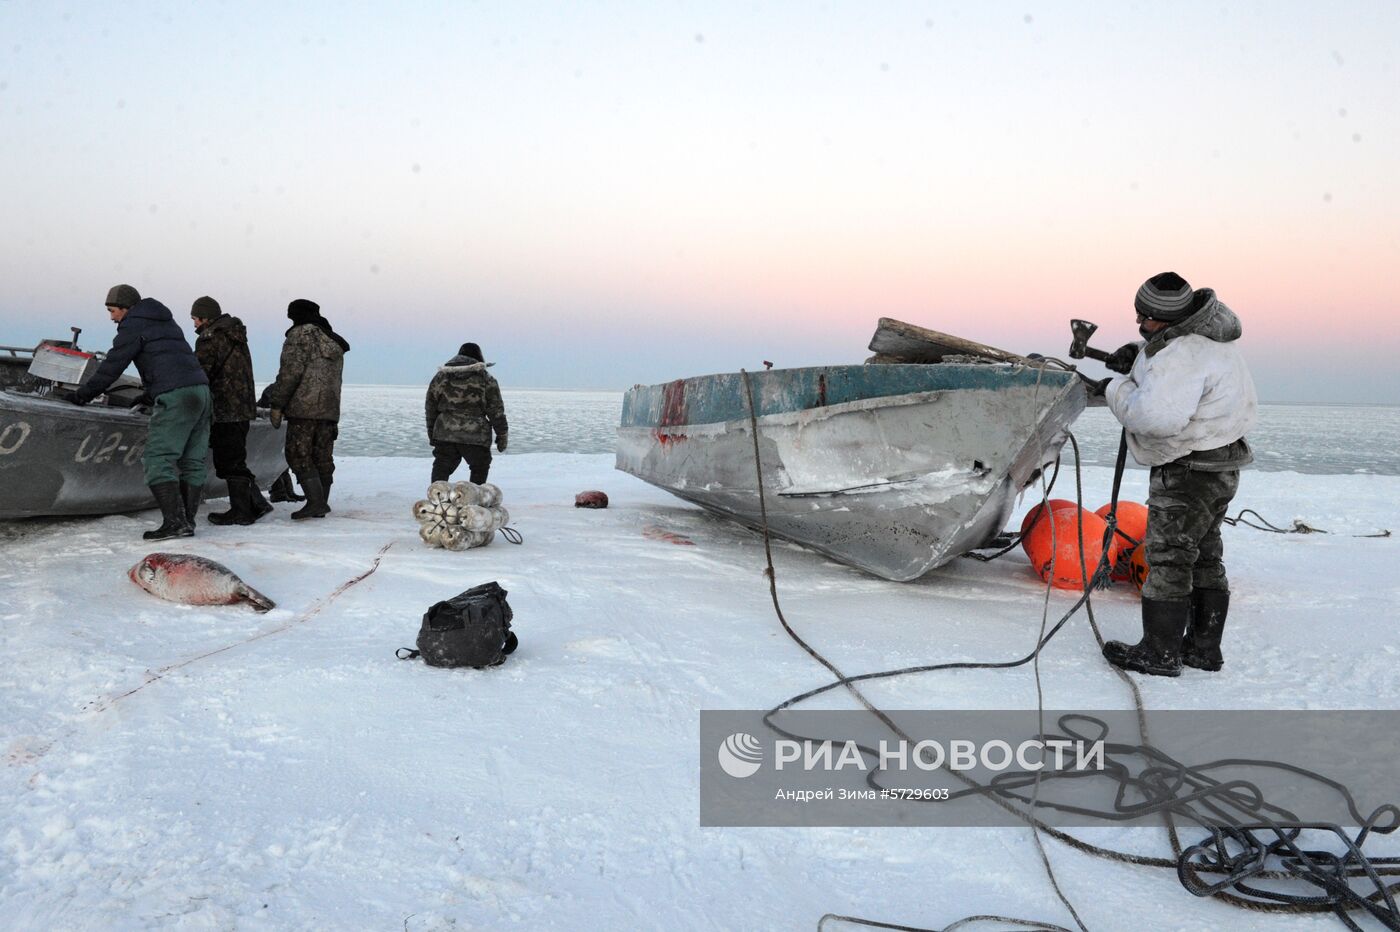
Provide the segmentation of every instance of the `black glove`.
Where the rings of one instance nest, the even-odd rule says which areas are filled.
[[[57,389],[52,392],[52,394],[62,400],[78,406],[85,406],[91,399],[82,396],[78,390]]]
[[[1095,382],[1088,382],[1086,385],[1086,391],[1090,397],[1104,397],[1106,394],[1106,389],[1113,380],[1111,377]]]
[[[507,435],[503,433],[496,435],[496,447],[498,452],[503,453],[506,451],[508,443]]]
[[[1130,373],[1133,365],[1141,348],[1138,343],[1128,343],[1111,353],[1105,361],[1105,366],[1111,371],[1117,372],[1125,375]]]

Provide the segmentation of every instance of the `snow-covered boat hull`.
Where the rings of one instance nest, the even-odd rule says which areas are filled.
[[[907,581],[991,540],[1004,527],[1018,493],[1054,462],[1071,423],[1085,407],[1086,394],[1074,373],[1023,366],[943,363],[936,365],[862,365],[751,372],[769,527],[773,533],[888,580]],[[742,374],[723,374],[634,388],[625,394],[615,466],[709,510],[756,528],[762,526],[750,422]]]
[[[97,405],[78,407],[63,401],[15,391],[0,391],[0,519],[66,515],[97,515],[129,512],[155,507],[145,480],[142,460],[150,417],[138,409]],[[284,433],[273,429],[266,420],[253,421],[247,438],[247,463],[264,489],[286,468],[283,456]],[[215,476],[211,461],[204,496],[211,498],[227,495],[226,484]]]

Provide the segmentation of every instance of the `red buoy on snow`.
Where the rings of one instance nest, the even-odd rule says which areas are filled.
[[[1132,578],[1130,563],[1136,550],[1140,549],[1146,534],[1148,518],[1148,508],[1139,502],[1120,501],[1116,510],[1117,524],[1115,535],[1118,545],[1118,554],[1112,574],[1114,580],[1128,580]],[[1111,503],[1102,506],[1094,512],[1105,520],[1111,508]]]
[[[1139,591],[1141,591],[1149,573],[1149,568],[1146,557],[1145,546],[1139,546],[1133,551],[1129,560],[1129,578]]]
[[[1086,578],[1092,576],[1103,554],[1103,539],[1108,527],[1102,518],[1069,502],[1068,506],[1051,510],[1049,520],[1036,521],[1022,539],[1022,547],[1036,573],[1055,588],[1082,590]],[[1116,560],[1118,545],[1116,540],[1109,544],[1108,557],[1111,565]],[[1081,530],[1083,546],[1080,550]]]
[[[1038,503],[1027,512],[1021,524],[1020,533],[1024,535],[1039,514],[1042,506]],[[1048,504],[1051,512],[1064,508],[1074,508],[1078,507],[1075,502],[1064,499],[1049,499]]]

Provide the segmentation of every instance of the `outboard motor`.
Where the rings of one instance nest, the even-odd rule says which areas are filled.
[[[45,340],[36,348],[27,373],[34,378],[46,380],[56,386],[73,389],[81,385],[96,369],[99,364],[96,354],[83,351],[71,345],[65,345],[59,341]]]

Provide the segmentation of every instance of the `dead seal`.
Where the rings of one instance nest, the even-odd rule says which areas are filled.
[[[228,568],[217,562],[191,554],[151,553],[128,571],[130,579],[147,592],[165,600],[192,605],[223,605],[248,601],[258,612],[265,612],[275,607],[275,603],[245,583]]]

